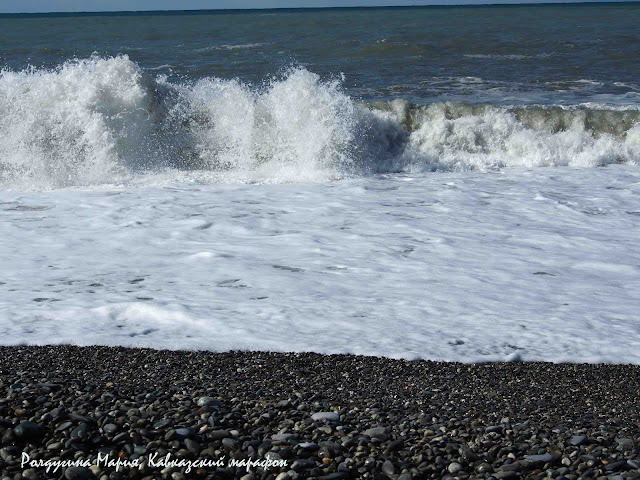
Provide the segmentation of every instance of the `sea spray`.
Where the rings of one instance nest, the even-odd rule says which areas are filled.
[[[509,107],[453,102],[416,105],[401,99],[363,104],[348,96],[337,79],[326,80],[302,67],[293,68],[257,87],[232,79],[209,77],[194,81],[173,81],[147,73],[125,55],[107,58],[97,56],[67,62],[54,69],[3,70],[0,74],[0,188],[37,190],[76,186],[129,183],[140,184],[179,181],[220,182],[323,182],[334,179],[390,172],[489,170],[494,168],[561,166],[590,167],[615,163],[636,164],[640,158],[640,113],[637,108],[606,107],[602,105]]]
[[[205,79],[188,88],[180,88],[184,118],[189,118],[189,134],[193,136],[199,165],[206,169],[231,171],[264,179],[300,181],[317,179],[318,172],[330,172],[337,176],[353,162],[356,155],[353,149],[357,125],[356,106],[340,89],[337,81],[322,82],[318,76],[302,68],[293,69],[280,81],[271,82],[262,90],[253,90],[235,80]]]
[[[105,59],[93,57],[89,59],[68,62],[52,71],[30,69],[20,72],[3,71],[0,77],[0,177],[4,183],[34,181],[39,184],[57,187],[116,182],[128,174],[128,161],[139,156],[149,135],[151,94],[142,81],[142,74],[135,64],[124,57]]]

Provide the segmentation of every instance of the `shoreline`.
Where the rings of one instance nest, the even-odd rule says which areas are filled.
[[[499,363],[468,364],[358,356],[303,353],[172,351],[115,347],[19,346],[0,348],[0,479],[11,478],[164,478],[321,479],[360,478],[376,479],[459,478],[515,479],[640,478],[640,366],[601,364]],[[79,461],[85,464],[46,474],[45,462]],[[156,463],[161,457],[177,463],[168,466]]]

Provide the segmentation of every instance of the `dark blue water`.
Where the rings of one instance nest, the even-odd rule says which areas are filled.
[[[469,7],[388,8],[237,11],[233,12],[217,11],[136,14],[4,16],[0,18],[0,64],[9,69],[21,70],[29,66],[53,68],[70,59],[125,54],[146,71],[167,75],[171,80],[192,81],[205,77],[234,78],[257,85],[280,75],[291,66],[302,66],[326,78],[344,76],[344,86],[351,96],[363,100],[402,98],[419,103],[441,100],[461,99],[475,102],[506,103],[578,103],[588,101],[623,104],[636,102],[640,91],[640,4],[636,3],[610,4]]]

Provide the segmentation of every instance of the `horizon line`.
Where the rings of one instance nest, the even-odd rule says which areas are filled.
[[[136,10],[58,11],[28,12],[0,12],[0,17],[35,17],[45,15],[78,16],[107,16],[149,14],[180,15],[198,13],[243,13],[276,11],[283,12],[330,10],[359,10],[390,9],[469,8],[509,7],[544,6],[556,5],[577,6],[596,6],[616,4],[640,4],[640,0],[599,0],[591,1],[585,0],[573,2],[564,0],[545,0],[538,2],[526,0],[521,2],[497,3],[490,2],[486,3],[460,4],[403,5],[345,6],[311,7],[281,7],[259,8],[225,8],[203,9],[175,9],[153,10]]]

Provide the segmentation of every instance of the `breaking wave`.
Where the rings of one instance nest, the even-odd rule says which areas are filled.
[[[236,80],[207,78],[192,82],[172,83],[163,77],[151,77],[125,55],[112,58],[93,58],[70,61],[53,70],[0,71],[0,187],[42,189],[103,184],[138,182],[161,175],[166,179],[233,182],[315,182],[374,173],[467,170],[565,165],[586,167],[640,161],[640,110],[587,106],[568,107],[556,106],[500,107],[483,104],[445,103],[418,106],[398,98],[392,102],[358,103],[345,94],[338,80],[325,80],[303,68],[293,68],[283,76],[256,88]]]

